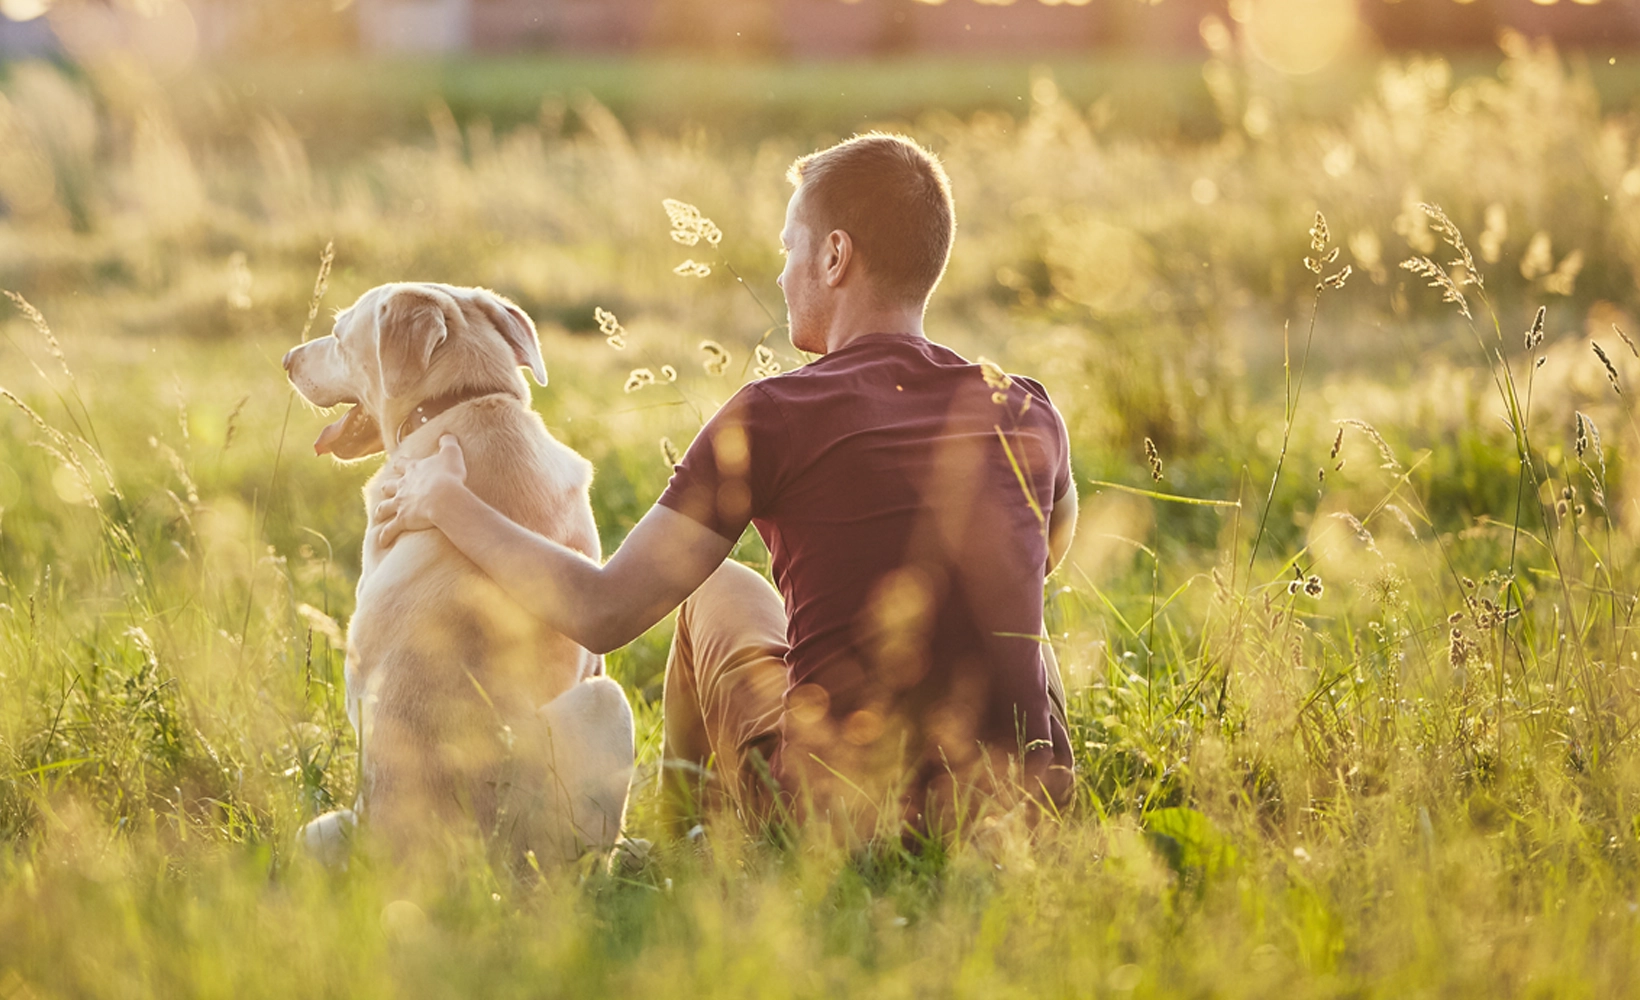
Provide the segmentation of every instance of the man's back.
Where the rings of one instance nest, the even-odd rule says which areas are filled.
[[[983,786],[1018,764],[1030,789],[1042,782],[1055,799],[1067,792],[1070,754],[1064,726],[1053,718],[1041,652],[1042,586],[1048,558],[1047,517],[1070,485],[1065,427],[1038,384],[1021,378],[999,393],[977,366],[918,335],[875,333],[794,372],[746,386],[699,435],[660,502],[733,539],[752,521],[768,544],[788,620],[788,688],[771,769],[789,792],[844,782],[876,793],[898,781],[912,815],[951,777]]]

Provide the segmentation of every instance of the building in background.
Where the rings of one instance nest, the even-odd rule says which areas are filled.
[[[140,0],[0,0],[0,57],[48,53],[61,49],[60,23],[93,16],[103,23],[145,16],[141,12],[186,3],[202,55],[219,58],[315,50],[356,50],[374,54],[436,55],[515,52],[630,53],[664,51],[764,57],[861,58],[912,53],[1019,55],[1118,49],[1180,54],[1201,52],[1200,26],[1205,17],[1245,21],[1261,7],[1300,17],[1317,5],[1344,5],[1365,42],[1392,50],[1488,48],[1505,27],[1552,39],[1564,47],[1615,50],[1640,46],[1640,0],[1184,0],[632,0]]]

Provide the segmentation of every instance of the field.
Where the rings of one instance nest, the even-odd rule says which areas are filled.
[[[0,482],[0,997],[387,996],[1610,996],[1640,975],[1640,487],[1635,288],[1640,266],[1640,134],[1628,78],[1511,37],[1497,60],[1393,59],[1294,84],[1224,51],[1202,64],[768,67],[524,63],[495,67],[236,67],[161,81],[129,65],[0,67],[0,289]],[[553,432],[596,463],[593,502],[608,553],[666,483],[666,460],[751,373],[756,344],[792,368],[774,275],[791,158],[867,125],[907,130],[943,155],[958,197],[959,241],[927,323],[934,338],[1042,380],[1068,419],[1084,507],[1076,547],[1046,593],[1050,633],[1068,682],[1079,776],[1073,809],[1029,835],[1003,825],[977,843],[913,857],[883,845],[767,844],[720,825],[702,847],[661,837],[652,795],[667,622],[610,659],[640,718],[632,832],[658,842],[645,866],[612,874],[595,863],[520,879],[472,856],[414,885],[367,859],[332,875],[296,854],[293,833],[313,814],[353,799],[357,759],[339,688],[371,463],[340,467],[307,449],[325,419],[294,397],[278,358],[373,284],[410,277],[489,286],[517,300],[538,322],[551,383],[534,397]],[[719,248],[673,243],[662,199],[695,204],[726,234]],[[731,352],[726,374],[704,368],[703,338]],[[624,325],[624,350],[599,334],[598,308]],[[749,533],[735,555],[757,567],[768,555]],[[640,367],[657,382],[625,392]]]

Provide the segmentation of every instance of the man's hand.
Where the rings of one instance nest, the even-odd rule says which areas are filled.
[[[440,437],[438,452],[424,459],[416,460],[396,459],[379,486],[384,498],[374,510],[378,543],[384,548],[390,547],[402,532],[425,530],[437,527],[434,512],[436,498],[464,487],[466,475],[465,459],[457,440],[452,434]]]
[[[467,488],[465,458],[454,436],[442,436],[438,452],[424,459],[395,461],[381,482],[383,497],[373,514],[379,544],[390,547],[401,533],[435,528],[528,613],[594,653],[605,653],[629,642],[667,614],[695,590],[726,558],[735,543],[677,511],[656,504],[638,523],[606,565],[510,520]]]

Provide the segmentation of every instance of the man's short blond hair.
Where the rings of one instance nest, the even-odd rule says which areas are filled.
[[[802,221],[821,235],[840,229],[849,234],[869,277],[884,297],[897,302],[922,303],[940,281],[948,260],[955,229],[954,205],[948,176],[936,156],[908,137],[871,131],[796,160],[788,170],[788,179],[803,192]]]

